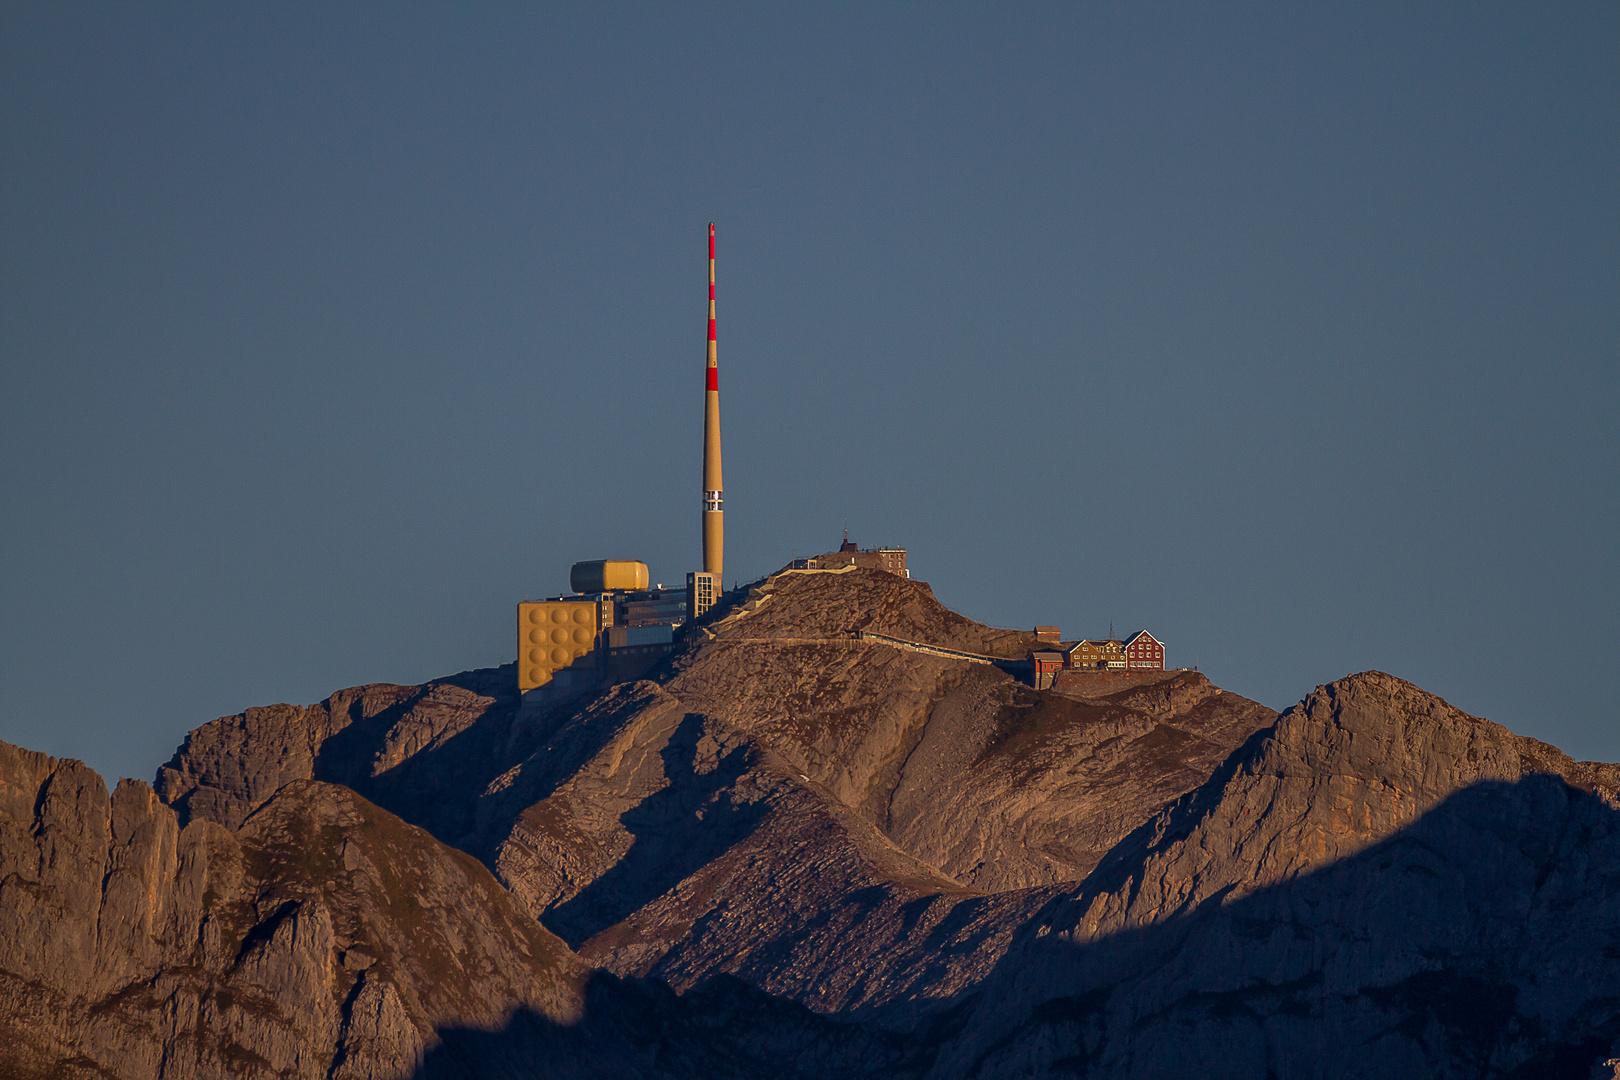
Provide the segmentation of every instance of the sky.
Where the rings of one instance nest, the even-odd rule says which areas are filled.
[[[1060,625],[1066,638],[1150,629],[1178,665],[1279,710],[1348,672],[1382,669],[1582,759],[1620,760],[1614,687],[1620,633],[1620,7],[1612,4],[148,5],[9,3],[0,18],[0,740],[86,761],[105,775],[150,778],[193,727],[257,704],[314,702],[347,685],[424,680],[514,659],[514,603],[566,591],[573,560],[633,557],[671,584],[698,564],[707,223],[715,222],[729,579],[746,580],[851,539],[909,548],[912,572],[956,611],[999,626]]]

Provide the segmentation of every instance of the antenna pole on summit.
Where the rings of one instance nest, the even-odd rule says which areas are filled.
[[[714,575],[718,588],[723,572],[723,488],[718,385],[715,293],[715,226],[710,222],[708,262],[709,292],[705,386],[705,416],[703,462],[703,501],[702,526],[703,571]]]

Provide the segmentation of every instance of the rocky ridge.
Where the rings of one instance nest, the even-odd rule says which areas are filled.
[[[856,1062],[881,1063],[899,1075],[915,1075],[915,1047],[884,1036],[838,1029],[800,1007],[778,1003],[734,980],[715,979],[683,1000],[658,983],[628,983],[593,968],[527,915],[481,864],[341,787],[311,780],[292,780],[233,831],[202,818],[185,825],[142,782],[123,780],[110,797],[100,777],[82,765],[0,744],[0,1074],[22,1080],[121,1077],[326,1077],[343,1080],[407,1077],[714,1077],[850,1075]],[[766,1049],[790,1052],[791,1063],[760,1058]]]
[[[1620,1033],[1614,894],[1617,767],[1575,761],[1374,672],[1331,683],[1282,716],[1183,671],[1125,683],[1067,677],[1037,693],[994,666],[851,637],[857,632],[1012,658],[1032,636],[980,626],[942,608],[925,585],[873,571],[777,575],[694,634],[645,680],[519,717],[510,667],[446,678],[423,687],[361,687],[313,707],[272,706],[208,724],[189,735],[155,789],[121,784],[109,807],[141,804],[156,855],[98,849],[92,795],[76,825],[45,828],[39,815],[52,783],[24,751],[0,762],[7,802],[0,917],[80,928],[0,958],[10,1017],[35,1032],[38,1012],[12,1014],[58,954],[107,955],[106,975],[58,976],[54,1008],[78,1025],[29,1046],[19,1061],[67,1062],[117,1075],[452,1075],[476,1057],[488,1075],[1588,1075]],[[83,921],[28,906],[108,882],[109,937],[85,937]],[[275,1001],[273,1024],[161,1004],[177,1000],[177,971],[198,1001]],[[31,837],[80,835],[87,855],[72,889]],[[257,948],[281,941],[270,967],[196,944],[216,924]],[[179,882],[195,863],[222,868],[207,912],[195,915]],[[107,1047],[239,1045],[256,1059],[129,1053]],[[94,1036],[105,1016],[170,1012],[138,1038]]]
[[[0,994],[8,1075],[93,1075],[214,1076],[235,1072],[356,1077],[410,1075],[439,1028],[460,1024],[499,1025],[520,1007],[563,1024],[579,1016],[589,969],[553,936],[527,918],[483,866],[340,787],[301,779],[285,786],[235,832],[202,818],[184,826],[145,783],[125,780],[109,795],[100,777],[79,764],[0,745]],[[479,979],[449,977],[471,966]]]
[[[986,1005],[938,1066],[938,1075],[1042,1075],[1068,1068],[1110,1076],[1156,1076],[1173,1069],[1211,1076],[1608,1076],[1620,1025],[1620,765],[1575,762],[1554,748],[1468,715],[1403,680],[1367,672],[1322,687],[1253,739],[1204,786],[1152,817],[1081,886],[1058,898],[1027,926],[984,992]]]

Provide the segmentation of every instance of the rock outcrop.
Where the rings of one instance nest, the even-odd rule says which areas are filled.
[[[1164,804],[1202,782],[1246,737],[1276,715],[1187,671],[1094,697],[1081,682],[1059,693],[1035,693],[998,668],[849,637],[856,630],[985,655],[1015,655],[1035,642],[1032,634],[986,628],[940,606],[925,584],[862,568],[844,573],[781,574],[688,642],[651,682],[619,687],[579,704],[519,722],[514,699],[497,692],[508,671],[470,673],[423,688],[376,686],[341,692],[317,707],[253,710],[195,731],[159,777],[159,791],[178,807],[230,826],[288,779],[313,776],[344,783],[485,861],[533,915],[621,975],[657,975],[683,987],[724,972],[828,1012],[891,1001],[926,983],[925,996],[948,998],[993,965],[1015,922],[1001,917],[989,933],[975,912],[1040,903],[1037,895],[1002,895],[1081,879],[1112,846]],[[734,876],[762,852],[805,843],[810,835],[826,842],[795,865],[846,870],[809,875],[807,890],[759,887]],[[965,936],[953,947],[934,928],[953,913]],[[868,970],[874,955],[910,978],[872,979]],[[724,743],[729,765],[717,770],[698,749]]]
[[[340,691],[314,706],[274,705],[219,719],[190,733],[170,763],[158,770],[155,787],[161,798],[179,811],[183,823],[201,817],[234,829],[285,785],[301,778],[341,783],[452,843],[469,830],[472,801],[490,777],[507,766],[512,750],[507,743],[517,699],[514,667],[467,672],[420,686],[374,684]]]
[[[520,717],[509,668],[467,673],[420,687],[371,686],[338,693],[319,706],[254,709],[195,730],[151,789],[126,781],[112,795],[83,767],[6,747],[0,762],[0,1018],[11,1038],[0,1063],[21,1075],[533,1075],[695,1076],[1584,1076],[1620,1052],[1620,766],[1578,763],[1382,673],[1362,673],[1323,687],[1281,717],[1188,671],[1062,679],[1039,693],[1008,672],[1032,635],[984,627],[942,608],[923,584],[866,569],[773,577],[693,632],[648,678]]]
[[[834,1024],[733,980],[715,979],[680,999],[660,983],[625,982],[589,966],[526,914],[481,864],[339,786],[303,779],[287,784],[233,832],[202,818],[183,827],[145,784],[124,780],[110,797],[100,777],[79,763],[0,745],[0,1075],[28,1080],[261,1076],[390,1080],[405,1077],[726,1077],[851,1075],[870,1066],[898,1076],[918,1076],[930,1060],[915,1043]]]
[[[83,766],[0,744],[0,1016],[6,1036],[1,1052],[8,1076],[219,1076],[233,1074],[369,1077],[410,1075],[447,1025],[499,1026],[520,1009],[564,1025],[580,1017],[589,967],[522,912],[482,865],[340,787],[304,780],[285,786],[234,833],[205,818],[184,827],[145,783],[124,780],[110,796],[101,778]]]
[[[1320,688],[1236,754],[1210,782],[1163,811],[1114,852],[1081,887],[1055,901],[1028,926],[984,989],[981,1010],[937,1066],[937,1076],[1047,1075],[1067,1068],[1109,1076],[1207,1075],[1212,1076],[1586,1076],[1620,1033],[1620,766],[1575,762],[1553,748],[1467,715],[1398,678],[1369,672]]]

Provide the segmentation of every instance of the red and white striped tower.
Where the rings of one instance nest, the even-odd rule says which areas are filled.
[[[713,574],[717,590],[723,580],[723,489],[718,384],[715,293],[715,226],[709,223],[709,293],[703,467],[703,504],[702,525],[703,571]]]

